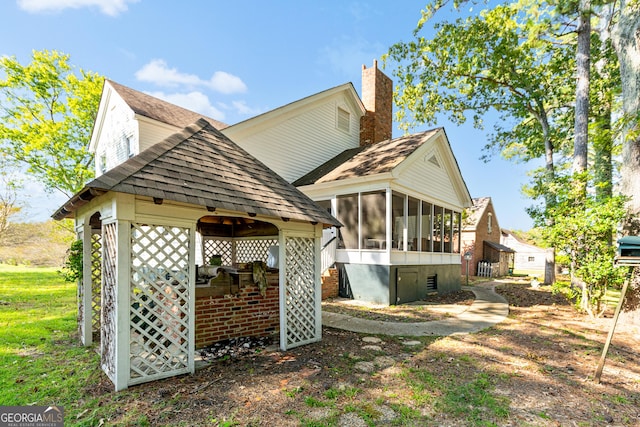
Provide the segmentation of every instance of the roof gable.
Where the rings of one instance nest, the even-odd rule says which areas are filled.
[[[369,145],[346,151],[335,157],[308,174],[296,181],[296,185],[309,185],[379,174],[388,173],[401,163],[419,147],[435,134],[436,130],[431,130],[425,132],[406,136]]]
[[[437,128],[345,151],[294,182],[295,186],[305,186],[342,181],[348,182],[352,180],[358,181],[374,177],[397,180],[400,185],[406,185],[410,187],[425,187],[418,184],[432,177],[435,169],[446,183],[443,188],[455,193],[456,203],[463,207],[471,204],[471,198],[443,128]],[[416,188],[416,191],[424,193],[424,189]]]
[[[201,118],[205,119],[218,129],[223,129],[229,126],[224,123],[187,109],[117,83],[111,80],[105,79],[104,83],[97,116],[88,149],[92,152],[96,152],[101,127],[114,103],[123,102],[134,114],[177,129],[182,129]]]
[[[212,126],[218,129],[223,129],[229,126],[212,118],[207,117],[202,114],[192,111],[120,84],[110,80],[105,80],[122,98],[131,108],[137,114],[167,124],[173,125],[179,128],[184,128],[201,118],[205,118]]]
[[[268,123],[269,126],[273,126],[274,121],[285,120],[288,118],[290,113],[297,114],[308,106],[335,95],[342,92],[346,94],[346,98],[353,108],[360,111],[363,116],[366,110],[355,89],[352,83],[346,83],[341,85],[322,91],[284,105],[227,127],[226,131],[234,134],[243,132],[247,129],[251,129],[264,123]]]
[[[472,198],[472,206],[468,207],[465,212],[466,216],[463,220],[463,229],[468,231],[475,230],[491,204],[491,197],[482,197],[478,198]]]
[[[86,185],[84,189],[57,211],[52,217],[59,219],[70,216],[77,207],[91,195],[110,191],[126,193],[203,206],[253,214],[321,223],[331,225],[340,225],[333,217],[298,190],[230,140],[204,119],[200,118],[197,122],[108,171]]]

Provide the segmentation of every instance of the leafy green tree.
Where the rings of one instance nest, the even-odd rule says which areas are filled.
[[[15,57],[0,57],[0,148],[10,157],[26,165],[28,173],[42,183],[48,191],[58,190],[70,197],[82,187],[93,175],[91,165],[93,158],[87,148],[101,93],[103,78],[97,74],[81,70],[77,72],[69,63],[69,55],[54,51],[33,51],[30,65],[21,65]]]
[[[421,123],[434,124],[439,114],[445,114],[455,123],[465,123],[468,114],[472,115],[475,127],[483,128],[483,116],[493,110],[500,115],[486,149],[500,151],[505,158],[526,161],[542,157],[545,161],[544,178],[545,182],[553,182],[555,175],[554,154],[570,151],[569,134],[566,124],[575,94],[573,74],[575,66],[573,47],[563,39],[554,17],[554,10],[535,1],[517,3],[502,5],[465,19],[435,24],[436,35],[431,39],[420,36],[421,25],[430,14],[425,11],[414,41],[398,43],[391,47],[385,60],[397,63],[395,74],[399,81],[395,100],[399,108],[398,117],[407,129]],[[551,205],[554,201],[550,199],[546,202]]]
[[[580,308],[595,318],[604,312],[602,300],[608,287],[620,287],[624,278],[624,271],[614,266],[613,261],[616,248],[610,243],[610,237],[626,215],[624,196],[615,196],[600,200],[593,194],[585,195],[582,203],[575,203],[582,195],[571,194],[583,190],[573,185],[573,179],[569,174],[554,186],[557,203],[549,209],[555,220],[553,224],[542,228],[543,238],[561,253],[571,254],[572,286],[581,288]]]
[[[11,160],[7,158],[5,154],[0,154],[0,241],[4,234],[8,231],[11,225],[10,219],[21,211],[21,207],[18,201],[18,191],[21,187],[22,183],[20,179],[17,175],[17,169]]]
[[[550,1],[546,2],[523,0],[488,9],[468,18],[435,24],[436,35],[430,39],[419,36],[423,25],[448,0],[434,0],[425,7],[414,41],[393,45],[387,57],[398,64],[395,74],[400,80],[395,99],[400,107],[399,117],[407,128],[417,124],[434,123],[439,114],[446,114],[453,122],[462,123],[472,114],[476,127],[482,127],[482,119],[492,109],[501,115],[485,149],[497,149],[506,159],[523,160],[545,158],[545,167],[533,171],[532,183],[526,190],[535,200],[544,199],[544,204],[530,210],[537,224],[542,226],[546,241],[571,258],[572,281],[583,289],[582,307],[595,316],[599,313],[598,305],[608,285],[618,285],[617,270],[612,269],[613,251],[611,238],[623,216],[619,208],[622,198],[612,197],[614,136],[611,119],[620,85],[617,72],[617,63],[606,38],[591,30],[591,21],[594,11],[591,0]],[[597,65],[592,72],[592,58]],[[593,138],[589,146],[589,129]]]

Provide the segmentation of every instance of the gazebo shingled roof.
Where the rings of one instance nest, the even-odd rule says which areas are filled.
[[[89,183],[51,216],[55,219],[69,218],[83,204],[95,197],[110,191],[125,193],[190,204],[279,218],[319,223],[329,226],[341,226],[338,221],[304,194],[229,139],[203,118],[198,121],[103,174]]]

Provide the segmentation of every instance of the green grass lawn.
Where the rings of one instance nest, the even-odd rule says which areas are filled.
[[[66,418],[70,420],[82,405],[83,391],[90,383],[95,383],[99,374],[99,358],[93,348],[82,347],[77,339],[76,302],[76,285],[64,282],[55,268],[35,268],[0,265],[0,405],[60,405],[64,407]]]

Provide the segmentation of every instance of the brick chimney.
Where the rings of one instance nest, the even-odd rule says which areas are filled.
[[[360,129],[360,145],[374,144],[391,138],[392,134],[392,125],[393,87],[392,80],[378,69],[377,64],[377,60],[374,59],[372,67],[367,69],[365,65],[362,66],[362,100],[366,110],[365,115],[361,118]]]

